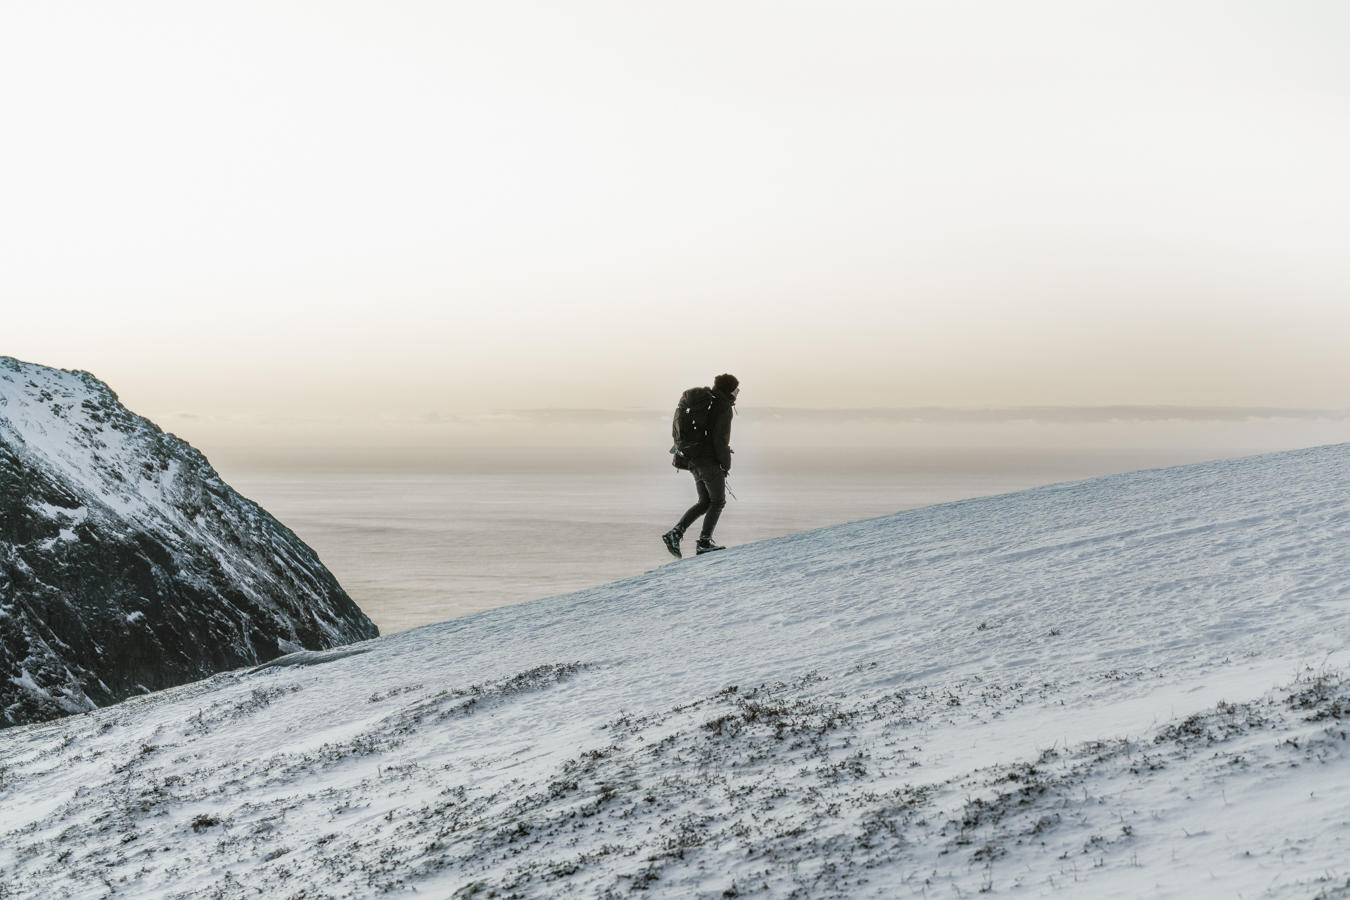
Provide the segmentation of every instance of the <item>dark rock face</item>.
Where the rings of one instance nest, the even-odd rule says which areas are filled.
[[[60,371],[0,357],[0,728],[59,717],[303,649],[324,649],[374,637],[379,633],[306,544],[265,511],[227,486],[196,449],[125,409],[106,385],[86,373]]]

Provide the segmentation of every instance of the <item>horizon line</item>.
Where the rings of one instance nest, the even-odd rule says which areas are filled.
[[[1350,419],[1350,409],[1307,407],[1143,404],[1043,405],[965,407],[936,405],[896,407],[820,407],[752,406],[737,409],[738,417],[755,424],[911,424],[944,425],[1030,423],[1037,424],[1105,424],[1115,422],[1160,423],[1170,421],[1196,422],[1291,421],[1342,421]],[[368,421],[395,424],[434,426],[455,425],[602,425],[645,424],[671,416],[672,410],[651,408],[535,407],[490,409],[486,411],[456,413],[432,411],[397,413],[374,411]],[[150,417],[178,421],[245,420],[298,424],[350,421],[350,415],[213,415],[179,410]]]
[[[894,407],[795,407],[773,406],[738,408],[738,414],[755,419],[792,419],[805,421],[944,424],[1035,422],[1054,424],[1105,423],[1115,421],[1161,421],[1228,422],[1277,419],[1310,420],[1342,420],[1350,418],[1350,409],[1306,407],[1157,404],[1114,404],[1054,405],[1035,405],[967,407],[934,405]],[[663,410],[588,408],[529,408],[494,411],[485,415],[497,418],[517,417],[529,421],[554,422],[561,420],[597,422],[621,422],[671,413]],[[474,418],[455,416],[444,420]]]

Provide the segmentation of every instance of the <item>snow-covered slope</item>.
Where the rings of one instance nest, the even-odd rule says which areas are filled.
[[[1350,445],[1126,475],[923,509],[683,560],[616,584],[404,632],[331,654],[304,654],[283,665],[230,673],[67,720],[0,732],[0,870],[12,895],[351,896],[416,889],[423,896],[598,896],[644,888],[657,896],[958,897],[986,890],[1008,896],[1330,897],[1350,894],[1350,653]]]
[[[88,373],[60,371],[0,356],[0,727],[54,718],[304,648],[324,648],[375,636],[377,631],[303,542],[259,507],[232,491],[194,448],[126,410],[108,387]]]

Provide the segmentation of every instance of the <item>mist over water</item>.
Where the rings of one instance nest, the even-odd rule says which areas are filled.
[[[222,473],[240,492],[261,504],[312,546],[358,604],[386,634],[487,609],[578,590],[639,574],[672,561],[658,538],[695,499],[691,477],[657,461],[597,452],[590,461],[569,456],[562,471],[546,459],[503,456],[480,458],[465,471],[417,472],[306,472],[294,470]],[[878,451],[817,449],[777,453],[772,459],[738,460],[728,481],[732,492],[715,537],[730,546],[933,504],[1024,489],[1040,485],[1237,454],[1184,451]],[[691,553],[694,535],[685,538]]]

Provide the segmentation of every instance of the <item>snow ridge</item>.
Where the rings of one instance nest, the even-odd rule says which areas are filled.
[[[0,732],[0,873],[16,896],[359,896],[415,890],[427,896],[619,896],[636,890],[667,897],[1163,896],[1333,897],[1350,895],[1350,445],[1105,478],[917,510],[682,560],[612,585],[403,632],[365,644],[360,655],[301,655],[302,664],[233,672],[57,722]]]
[[[258,506],[233,492],[194,448],[124,408],[107,386],[88,373],[57,370],[0,357],[0,654],[0,727],[70,714],[301,648],[321,649],[375,636],[377,631],[324,568],[310,548]]]

